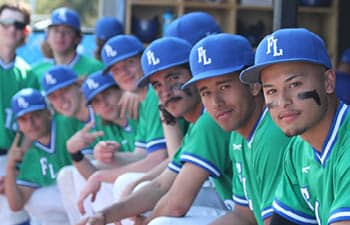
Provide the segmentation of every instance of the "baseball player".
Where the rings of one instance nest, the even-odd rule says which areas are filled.
[[[46,41],[52,53],[52,60],[46,60],[33,66],[33,72],[37,77],[40,82],[47,70],[56,65],[65,65],[71,68],[76,72],[78,76],[86,76],[103,68],[103,65],[97,60],[77,53],[76,49],[82,38],[80,18],[77,12],[68,8],[62,7],[54,10],[51,14],[51,22],[48,28]]]
[[[205,12],[189,12],[174,20],[169,26],[166,30],[164,36],[167,37],[175,37],[183,39],[187,41],[192,45],[204,37],[213,34],[222,32],[221,28],[212,16]],[[136,187],[143,182],[151,180],[157,176],[167,167],[167,163],[163,163],[153,170],[145,174],[140,177],[134,181],[129,183],[125,188],[121,186],[121,182],[118,181],[118,186],[122,188],[118,191],[115,188],[114,196],[118,199],[120,198],[116,196],[126,196],[131,193],[134,189]],[[177,142],[172,140],[182,140],[183,136],[181,132],[177,131],[176,133],[172,132],[170,138],[166,138],[169,157],[171,159],[173,154],[175,154],[178,147]],[[166,123],[163,123],[163,129],[167,129]],[[131,180],[130,174],[125,179]],[[174,147],[170,146],[174,143]],[[166,112],[165,115],[169,115]],[[119,178],[120,181],[123,179]]]
[[[122,34],[126,33],[124,31],[124,27],[121,22],[116,19],[115,17],[111,16],[104,16],[99,18],[96,22],[95,27],[95,42],[97,47],[96,48],[94,52],[94,55],[96,59],[101,60],[101,51],[103,46],[108,39],[116,35]]]
[[[102,50],[102,59],[105,65],[104,73],[110,72],[121,90],[135,93],[139,98],[141,102],[140,106],[138,127],[134,151],[136,154],[147,153],[145,158],[136,162],[123,167],[110,170],[101,170],[90,176],[85,186],[80,195],[80,200],[86,199],[91,194],[95,195],[99,188],[101,182],[107,182],[112,183],[121,175],[127,172],[145,172],[153,168],[167,158],[167,151],[165,140],[158,109],[158,100],[153,88],[147,86],[137,87],[137,83],[143,74],[141,67],[140,57],[144,49],[143,45],[136,37],[129,35],[117,35],[107,41]]]
[[[300,28],[293,29],[280,29],[265,37],[258,45],[255,58],[255,65],[242,72],[241,79],[245,82],[257,82],[261,81],[266,103],[273,119],[287,136],[293,136],[285,158],[281,182],[277,190],[273,205],[274,211],[271,224],[314,224],[327,225],[350,224],[349,167],[348,160],[350,156],[348,150],[350,145],[349,132],[350,123],[349,106],[338,100],[334,93],[335,83],[335,75],[324,42],[320,37],[306,29]]]
[[[204,111],[197,91],[193,87],[183,91],[179,87],[191,78],[188,63],[188,58],[191,47],[190,43],[178,38],[168,37],[156,40],[149,45],[142,55],[141,60],[144,73],[143,79],[139,81],[139,85],[143,85],[149,81],[155,90],[162,105],[175,117],[183,116],[188,121],[192,123],[183,139],[178,145],[179,149],[166,170],[147,185],[107,209],[88,219],[90,224],[101,224],[97,222],[105,222],[118,221],[124,218],[137,215],[146,211],[154,209],[149,218],[145,219],[145,224],[159,213],[166,213],[170,216],[179,217],[188,214],[185,224],[197,224],[200,218],[199,224],[207,223],[223,213],[223,211],[207,207],[191,208],[192,204],[203,207],[203,197],[208,200],[205,206],[219,206],[207,191],[205,196],[198,193],[210,175],[213,179],[216,190],[221,198],[226,203],[228,207],[232,207],[231,200],[231,163],[227,156],[229,138],[230,134],[221,129],[209,115]],[[168,129],[172,129],[172,122],[170,119],[163,122],[168,124]],[[168,54],[175,49],[177,54]],[[191,221],[196,215],[197,221]],[[87,223],[85,219],[81,224]]]
[[[200,39],[205,36],[214,33],[221,33],[221,28],[213,18],[213,17],[206,13],[202,12],[196,12],[194,13],[189,13],[173,21],[167,30],[166,36],[170,36],[179,37],[184,39],[188,41],[192,44]],[[131,192],[136,186],[142,182],[150,180],[157,176],[166,168],[167,162],[161,164],[145,175],[141,174],[135,174],[133,177],[130,173],[126,176],[122,176],[116,181],[115,186],[121,187],[118,189],[120,190],[114,189],[114,195],[117,200],[121,196],[125,196]],[[181,140],[183,135],[179,131],[175,133],[173,131],[169,134],[164,133],[172,138],[167,138],[167,142],[168,152],[169,156],[173,155],[178,147],[178,145],[175,140]],[[134,180],[133,183],[129,181]],[[122,181],[126,179],[126,182]]]
[[[234,176],[232,180],[233,192],[233,199],[235,203],[235,209],[213,223],[214,224],[268,224],[271,218],[274,193],[278,185],[281,175],[283,157],[290,139],[275,125],[265,107],[261,86],[257,84],[246,85],[241,83],[239,79],[240,71],[253,63],[253,50],[248,40],[240,35],[224,34],[218,34],[209,36],[201,40],[192,48],[190,56],[190,64],[193,77],[184,87],[195,84],[200,94],[202,102],[210,114],[221,127],[227,131],[232,131],[229,154],[232,162]]]
[[[176,19],[170,23],[165,32],[164,37],[175,37],[183,39],[187,41],[192,45],[204,37],[213,34],[222,32],[222,30],[218,24],[212,16],[205,12],[189,12]],[[132,182],[121,192],[115,194],[125,196],[132,192],[135,187],[143,182],[150,180],[157,176],[167,167],[167,163],[164,163],[157,168],[153,171],[151,171],[133,182]],[[168,146],[173,144],[169,142],[171,140],[182,139],[182,134],[178,132],[174,133],[173,132],[170,134],[171,138],[167,138],[167,143],[169,158],[172,158],[171,155],[175,154],[178,147],[177,145],[173,148]],[[124,179],[130,179],[130,176]],[[119,187],[122,184],[118,183]],[[170,149],[174,149],[173,151]]]
[[[79,84],[78,77],[73,70],[65,66],[53,66],[44,76],[42,82],[42,86],[48,99],[56,111],[66,116],[75,118],[74,125],[77,131],[67,142],[67,149],[71,154],[73,161],[74,167],[71,166],[63,168],[60,172],[58,178],[58,184],[64,200],[64,204],[70,219],[71,223],[74,223],[79,219],[80,215],[75,205],[77,195],[85,184],[85,180],[99,168],[91,160],[91,155],[96,153],[92,150],[99,141],[108,140],[114,140],[108,142],[114,157],[114,151],[132,151],[137,128],[137,122],[127,118],[118,119],[107,125],[103,124],[101,118],[95,114],[91,106],[89,106],[83,94],[80,89],[81,85]],[[141,157],[136,154],[128,154],[124,156],[119,154],[117,158],[122,158],[116,166],[111,162],[107,166],[119,167],[123,165],[127,162],[139,160]],[[111,187],[105,184],[105,191],[102,193],[111,194]],[[98,202],[96,207],[104,206],[108,202],[104,203]],[[116,110],[119,105],[115,104]],[[92,86],[96,87],[96,82]],[[129,139],[124,139],[125,135]]]
[[[34,65],[32,70],[40,82],[41,81],[46,72],[51,68],[58,65],[64,65],[72,69],[78,76],[81,79],[103,68],[103,64],[99,60],[79,54],[77,51],[77,47],[81,41],[82,35],[81,33],[80,18],[76,11],[63,7],[54,10],[51,15],[51,23],[48,28],[46,42],[52,54],[52,60],[47,60]],[[123,116],[128,113],[129,118],[138,119],[138,108],[139,102],[136,97],[125,92],[119,102],[122,108],[121,111]]]
[[[137,127],[137,121],[129,118],[124,118],[120,116],[120,112],[119,105],[115,104],[115,99],[120,99],[123,93],[115,82],[113,78],[110,74],[106,75],[102,75],[102,71],[98,71],[88,76],[84,81],[82,85],[81,90],[86,100],[86,105],[91,105],[95,113],[103,120],[105,124],[115,124],[119,126],[107,126],[107,129],[110,129],[113,134],[118,138],[117,141],[121,146],[119,151],[126,152],[132,152],[134,149],[134,141],[136,133]]]
[[[15,136],[14,128],[16,129],[11,108],[11,97],[18,91],[23,88],[28,87],[38,88],[38,83],[35,77],[30,75],[29,71],[30,67],[24,60],[16,55],[16,49],[22,45],[29,33],[30,13],[27,7],[19,1],[13,4],[11,3],[4,3],[0,5],[0,34],[1,38],[0,47],[0,129],[0,212],[0,220],[2,224],[10,225],[23,224],[28,224],[28,214],[23,211],[14,212],[10,210],[4,192],[4,183],[7,158],[7,153]]]
[[[65,66],[54,66],[53,68],[49,69],[42,79],[42,86],[49,101],[57,112],[63,115],[77,119],[77,130],[81,129],[86,125],[91,129],[94,125],[95,130],[103,130],[103,138],[96,138],[101,136],[101,133],[96,133],[88,138],[86,135],[83,146],[74,146],[79,149],[73,151],[83,150],[84,153],[91,153],[91,149],[83,149],[88,147],[89,144],[99,140],[115,140],[123,144],[120,149],[120,151],[133,151],[134,140],[130,139],[127,140],[122,138],[124,131],[129,137],[134,137],[136,133],[137,123],[136,121],[122,116],[119,112],[118,116],[118,120],[113,121],[114,123],[104,124],[100,117],[96,116],[91,106],[87,103],[85,98],[80,89],[82,81],[79,80],[77,74],[71,69]],[[119,105],[115,104],[115,108],[119,109]],[[92,86],[97,85],[94,82]],[[118,133],[115,132],[119,129]]]
[[[56,186],[56,178],[57,174],[62,167],[71,164],[71,159],[66,149],[66,140],[73,134],[74,130],[70,125],[70,121],[60,116],[52,116],[47,106],[44,98],[39,91],[29,88],[21,90],[13,96],[11,103],[14,115],[18,123],[19,129],[32,143],[26,145],[20,141],[21,132],[17,134],[9,151],[9,157],[6,170],[7,174],[5,182],[5,190],[11,209],[18,210],[26,208],[30,214],[34,215],[42,224],[69,224],[67,216],[64,211],[58,190]]]
[[[95,128],[95,132],[91,132],[85,136],[83,143],[74,143],[78,146],[72,146],[74,150],[72,148],[71,153],[75,153],[80,150],[86,153],[92,154],[92,149],[97,140],[113,140],[115,136],[112,132],[108,132],[108,129],[104,130],[104,128],[109,126],[103,126],[100,117],[96,116],[91,106],[86,104],[86,100],[80,89],[81,85],[77,75],[73,70],[66,66],[54,66],[45,73],[41,82],[44,92],[55,111],[67,117],[75,118],[75,124],[77,131],[86,126],[90,128]],[[123,126],[127,124],[127,118],[124,118],[125,121],[120,121],[118,125]],[[129,128],[135,130],[137,129]]]

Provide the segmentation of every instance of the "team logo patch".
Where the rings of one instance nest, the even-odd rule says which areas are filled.
[[[59,19],[63,21],[67,21],[66,12],[66,10],[65,9],[61,9],[60,11],[59,9],[58,15]]]
[[[238,151],[242,149],[242,145],[240,144],[233,144],[232,147],[233,151]]]
[[[20,97],[17,99],[17,103],[20,108],[26,108],[30,105],[29,104],[23,97]]]
[[[211,64],[212,61],[211,58],[207,57],[206,50],[205,48],[201,46],[202,47],[197,48],[198,59],[198,63],[200,64],[207,65]]]
[[[149,52],[148,50],[146,54],[147,56],[147,60],[149,65],[153,65],[154,66],[160,63],[160,59],[158,57],[156,58],[153,51],[149,50]]]
[[[95,89],[97,89],[99,87],[99,83],[94,81],[94,80],[89,78],[89,79],[86,80],[87,85],[90,90]]]
[[[279,48],[278,45],[278,40],[276,37],[275,39],[273,35],[272,35],[267,38],[267,49],[266,53],[267,55],[272,53],[274,57],[277,56],[282,56],[283,54],[283,49]]]
[[[302,173],[306,173],[304,174],[309,173],[309,171],[311,167],[312,166],[306,166],[302,168]]]
[[[57,80],[50,74],[46,74],[45,77],[45,82],[50,85],[53,85],[57,83]]]
[[[107,44],[104,48],[105,52],[108,57],[115,57],[117,55],[117,51],[113,49],[113,47]]]

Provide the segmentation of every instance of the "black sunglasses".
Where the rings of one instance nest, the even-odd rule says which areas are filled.
[[[20,30],[24,30],[26,26],[26,25],[24,22],[20,22],[15,20],[7,19],[0,19],[0,25],[2,25],[2,26],[7,28],[8,27],[12,25],[16,28],[14,29]]]

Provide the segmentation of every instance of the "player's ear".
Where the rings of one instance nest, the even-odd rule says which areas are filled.
[[[83,35],[81,32],[77,32],[76,35],[75,39],[74,40],[75,45],[77,46],[81,43]]]
[[[23,34],[26,36],[30,35],[32,32],[32,30],[30,26],[28,25],[27,24],[23,30]]]
[[[324,72],[325,80],[325,90],[327,94],[331,94],[335,92],[335,87],[336,75],[334,71],[334,70],[329,69]]]
[[[254,84],[249,84],[249,88],[252,95],[255,96],[259,95],[259,94],[261,91],[261,84],[259,83],[252,83]]]

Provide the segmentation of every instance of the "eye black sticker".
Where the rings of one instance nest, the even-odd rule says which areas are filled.
[[[310,98],[313,98],[318,105],[321,105],[320,97],[316,90],[312,90],[314,91],[308,91],[299,93],[297,96],[298,98],[302,100]]]

